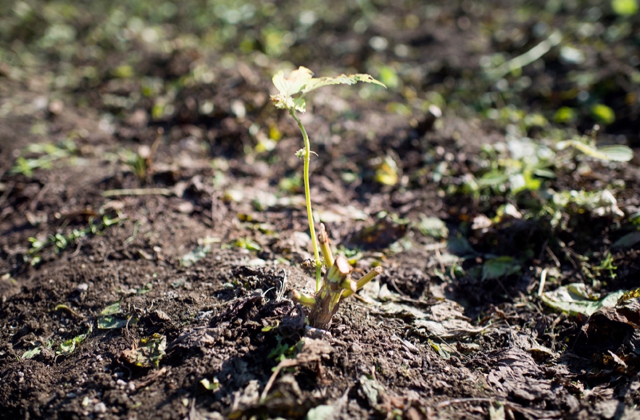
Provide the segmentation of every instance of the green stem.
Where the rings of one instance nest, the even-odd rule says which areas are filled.
[[[320,259],[315,231],[311,202],[309,182],[309,170],[311,150],[309,138],[305,129],[302,123],[295,113],[295,110],[291,109],[288,111],[297,123],[302,133],[305,145],[304,166],[304,184],[308,221],[316,265],[316,292],[320,291],[321,283],[321,272],[322,262]]]

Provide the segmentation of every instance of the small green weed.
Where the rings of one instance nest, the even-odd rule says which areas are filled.
[[[605,256],[605,257],[597,267],[594,267],[594,269],[597,273],[608,272],[609,277],[612,279],[616,279],[616,274],[617,266],[615,266],[612,254],[609,251]]]
[[[276,335],[277,344],[276,347],[272,350],[268,356],[268,358],[273,359],[278,363],[286,359],[293,359],[300,351],[304,345],[304,341],[300,340],[292,346],[285,343],[280,335]],[[273,368],[274,372],[277,367],[276,367]]]
[[[31,245],[24,257],[24,261],[29,263],[33,266],[38,265],[42,260],[41,256],[42,252],[48,249],[53,249],[56,255],[66,249],[69,245],[76,244],[79,239],[90,234],[94,235],[99,234],[109,227],[119,223],[124,220],[121,216],[111,217],[104,215],[96,220],[92,218],[89,221],[89,226],[83,229],[73,229],[70,233],[66,234],[58,233],[51,235],[46,240],[40,240],[34,237],[28,239]]]
[[[52,167],[54,163],[73,156],[78,152],[76,144],[70,140],[66,140],[56,144],[51,143],[35,144],[28,145],[24,150],[19,153],[22,155],[17,158],[14,166],[10,172],[14,174],[21,174],[28,177],[32,177],[35,170],[40,169],[48,169]]]

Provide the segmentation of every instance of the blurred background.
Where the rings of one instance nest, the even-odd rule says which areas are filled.
[[[637,0],[457,1],[402,1],[372,0],[275,2],[271,1],[187,0],[179,3],[159,0],[59,1],[26,0],[0,3],[0,117],[44,110],[52,114],[63,114],[64,105],[98,114],[102,128],[121,137],[147,139],[152,135],[140,129],[192,125],[208,130],[227,116],[245,116],[252,121],[242,142],[229,141],[225,148],[229,153],[246,152],[257,146],[265,148],[279,136],[266,93],[270,88],[270,76],[278,69],[306,65],[318,75],[332,75],[344,72],[368,72],[390,87],[383,93],[368,85],[359,90],[358,96],[406,119],[408,126],[417,127],[432,104],[451,115],[481,119],[500,128],[514,126],[527,136],[543,135],[563,139],[599,124],[611,143],[638,143],[640,36]],[[41,120],[29,129],[34,136],[49,130]],[[235,131],[224,124],[217,131]]]

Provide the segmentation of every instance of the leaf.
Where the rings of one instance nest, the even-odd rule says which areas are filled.
[[[382,385],[378,383],[375,379],[372,379],[365,375],[361,375],[359,379],[362,391],[364,395],[368,400],[369,404],[372,408],[376,408],[378,405],[378,399],[381,393],[384,393],[384,389]]]
[[[432,237],[438,239],[446,238],[448,235],[448,229],[445,223],[440,219],[436,217],[425,217],[423,214],[420,221],[417,225],[417,227],[423,235]]]
[[[329,405],[320,405],[316,407],[309,410],[306,416],[306,420],[327,420],[333,418],[334,407]]]
[[[622,237],[612,244],[611,249],[627,249],[632,247],[637,244],[640,240],[640,231],[636,231],[627,234]]]
[[[153,289],[153,285],[150,281],[149,283],[146,283],[142,288],[138,290],[137,294],[139,295],[143,295],[149,292]]]
[[[440,357],[444,360],[449,360],[450,358],[450,353],[445,349],[443,345],[436,343],[430,339],[429,338],[428,343],[432,349],[437,352]]]
[[[541,182],[540,180],[533,177],[530,170],[526,170],[521,174],[513,175],[509,177],[510,185],[511,190],[513,194],[517,194],[518,192],[527,190],[531,191],[535,191],[539,190]]]
[[[293,100],[293,105],[295,109],[296,110],[303,113],[306,112],[306,101],[301,97],[299,97]]]
[[[569,315],[576,316],[580,315],[589,316],[604,307],[614,307],[618,301],[618,299],[624,295],[624,291],[620,291],[614,292],[599,300],[588,294],[585,285],[581,283],[574,283],[559,288],[553,291],[543,293],[541,298],[544,303],[556,311],[568,313]]]
[[[81,342],[85,340],[92,330],[90,326],[85,334],[82,334],[70,339],[65,341],[61,343],[59,349],[56,353],[59,355],[68,355],[72,353]]]
[[[300,112],[305,112],[306,106],[304,99],[298,98],[294,100],[291,96],[300,92],[305,85],[312,77],[313,73],[307,68],[301,66],[296,70],[292,71],[288,78],[284,78],[284,71],[279,71],[273,76],[272,81],[280,93],[277,95],[272,95],[271,99],[276,107],[280,109],[294,109]]]
[[[313,74],[307,67],[300,66],[297,70],[292,71],[288,78],[284,78],[284,71],[279,71],[273,76],[272,80],[279,93],[271,96],[271,100],[277,108],[282,109],[295,110],[301,112],[306,112],[306,102],[301,96],[294,99],[293,96],[299,93],[304,94],[308,92],[327,85],[344,84],[351,85],[359,82],[372,83],[387,87],[369,75],[365,74],[342,75],[335,77],[312,78]]]
[[[482,280],[497,279],[519,272],[521,268],[520,264],[513,258],[508,256],[503,256],[485,261],[482,268]]]
[[[118,301],[108,306],[100,312],[100,315],[107,316],[116,314],[120,312],[120,301]]]
[[[498,171],[492,171],[483,175],[478,181],[478,185],[485,187],[486,186],[498,186],[504,184],[508,180],[508,176],[502,172]]]
[[[255,196],[251,201],[251,205],[252,204],[255,210],[262,212],[267,210],[277,204],[277,198],[275,195],[268,192],[259,190],[260,191],[256,191]]]
[[[567,147],[572,147],[587,155],[598,159],[610,161],[630,161],[633,157],[633,152],[629,147],[621,145],[609,146],[605,146],[599,149],[585,143],[575,140],[567,140],[569,141],[564,141],[557,144],[557,148],[561,150]]]
[[[300,92],[305,86],[310,79],[312,79],[313,74],[311,70],[305,67],[301,66],[298,69],[291,72],[288,78],[285,78],[282,70],[275,74],[272,80],[281,95],[286,96],[291,96]]]
[[[41,354],[41,349],[38,347],[36,347],[32,349],[27,351],[22,355],[22,359],[30,359],[36,356],[37,355]]]
[[[122,352],[122,358],[129,363],[139,367],[158,367],[160,359],[165,355],[166,345],[166,337],[156,333],[149,337],[143,338],[140,341],[138,345],[134,345],[132,349],[127,349]]]
[[[217,378],[213,377],[213,381],[209,381],[209,380],[205,378],[200,381],[204,388],[210,391],[214,391],[220,388],[220,384]]]
[[[504,406],[500,402],[496,402],[496,406],[495,408],[493,404],[490,404],[489,409],[489,414],[490,420],[505,420],[505,413]]]
[[[340,84],[351,85],[355,84],[359,82],[371,83],[386,87],[383,83],[377,80],[368,74],[359,74],[345,75],[343,74],[336,77],[329,77],[313,78],[307,82],[302,90],[303,94],[324,86]]]
[[[189,267],[191,266],[206,256],[211,250],[211,245],[205,245],[203,246],[198,246],[192,251],[182,256],[181,261],[181,265],[184,267]]]
[[[607,160],[614,161],[620,161],[624,162],[629,161],[633,158],[633,151],[629,147],[622,145],[616,145],[612,146],[604,146],[598,149],[601,153],[607,157]]]
[[[97,325],[98,329],[104,330],[107,329],[116,329],[126,327],[128,320],[111,316],[104,316],[99,318],[98,317]]]
[[[246,249],[250,251],[260,251],[261,249],[260,245],[250,239],[246,238],[239,238],[232,244],[237,247]]]
[[[269,325],[265,326],[260,330],[263,332],[268,332],[270,331],[278,328],[278,324],[277,321],[275,325]]]

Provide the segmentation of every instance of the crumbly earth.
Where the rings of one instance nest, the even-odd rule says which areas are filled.
[[[541,278],[546,277],[545,291],[580,282],[603,294],[637,288],[640,263],[638,242],[612,248],[612,244],[636,228],[631,219],[640,205],[638,159],[621,163],[566,157],[538,189],[510,195],[499,189],[465,193],[468,178],[486,173],[492,161],[485,147],[512,141],[514,115],[491,118],[477,110],[485,91],[526,111],[552,117],[577,83],[569,73],[602,76],[592,89],[616,110],[617,121],[597,134],[599,141],[637,146],[638,85],[618,79],[634,71],[612,47],[627,48],[624,39],[601,52],[589,47],[583,67],[559,58],[556,50],[524,71],[528,84],[505,91],[480,78],[482,58],[501,51],[517,57],[541,42],[539,22],[568,31],[573,13],[588,24],[590,18],[567,6],[554,14],[523,2],[462,2],[421,3],[329,2],[312,17],[300,6],[284,8],[279,20],[255,5],[255,18],[238,25],[241,35],[257,37],[250,50],[239,35],[224,42],[194,24],[192,38],[186,36],[198,14],[196,4],[163,23],[140,29],[104,5],[109,24],[78,6],[68,13],[32,12],[36,23],[60,15],[76,28],[74,41],[50,41],[63,27],[43,33],[28,20],[3,32],[3,53],[22,52],[25,62],[0,65],[0,417],[14,419],[147,419],[354,418],[459,419],[640,418],[640,342],[638,305],[589,317],[551,311],[538,294]],[[344,300],[328,331],[310,329],[305,323],[306,310],[289,300],[292,289],[313,293],[314,278],[301,267],[312,256],[300,179],[302,162],[294,156],[302,141],[293,121],[270,104],[271,74],[286,60],[317,70],[370,72],[391,63],[400,77],[386,92],[374,87],[331,87],[314,94],[303,117],[314,147],[311,188],[314,208],[336,246],[354,262],[354,279],[380,264],[385,272],[358,294]],[[613,189],[622,218],[569,206],[561,210],[559,228],[548,215],[493,219],[504,203],[529,210],[549,191]],[[426,217],[445,221],[446,234],[426,234],[419,223]],[[490,276],[485,270],[498,255],[517,269]],[[30,171],[18,170],[19,157],[44,158],[53,160]],[[566,133],[583,133],[594,125],[590,115],[582,115]],[[553,130],[532,125],[521,134],[536,141]],[[97,39],[111,29],[126,37],[122,45]],[[269,44],[270,34],[287,29],[295,38]],[[445,114],[432,125],[426,108],[435,103]],[[28,149],[33,144],[58,144],[55,150]]]

